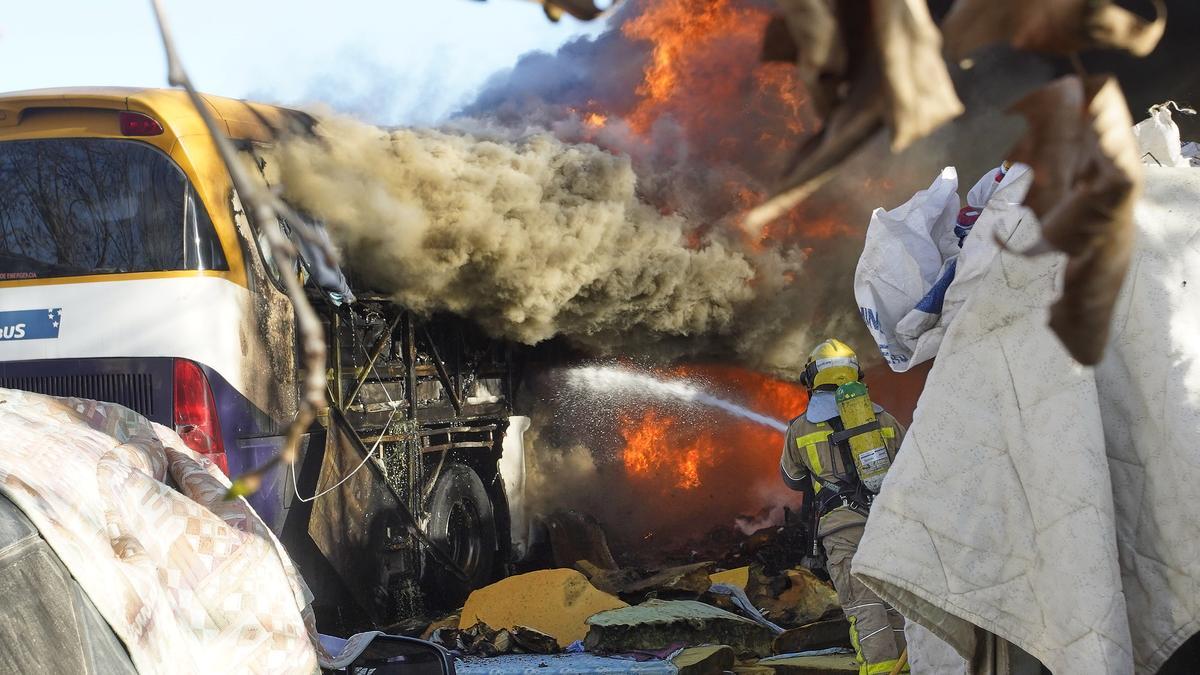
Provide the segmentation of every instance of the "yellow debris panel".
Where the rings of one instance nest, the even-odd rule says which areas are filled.
[[[511,577],[473,592],[468,599],[462,611],[459,625],[463,630],[481,621],[492,629],[511,629],[517,626],[528,627],[554,637],[561,648],[584,638],[588,631],[586,619],[599,612],[627,607],[626,603],[615,597],[594,588],[583,574],[571,569],[554,569],[537,571]]]
[[[715,573],[709,576],[713,584],[722,583],[732,585],[740,588],[745,589],[749,580],[749,566],[736,568]]]

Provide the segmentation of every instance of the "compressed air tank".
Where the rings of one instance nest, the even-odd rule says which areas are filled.
[[[851,455],[855,464],[860,480],[864,487],[873,493],[878,493],[891,463],[880,428],[876,428],[850,436],[848,440]],[[848,430],[868,424],[877,420],[866,385],[856,380],[839,386],[836,391],[835,400],[844,428]]]

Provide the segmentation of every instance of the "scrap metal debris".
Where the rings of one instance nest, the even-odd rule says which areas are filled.
[[[665,594],[683,596],[698,597],[709,590],[711,584],[710,575],[715,565],[711,562],[704,562],[674,567],[656,571],[631,568],[608,570],[598,568],[584,561],[580,561],[577,566],[589,579],[596,588],[627,600],[653,594],[657,597]]]
[[[845,672],[859,672],[858,667],[852,656],[833,654],[824,655],[780,655],[760,660],[757,665],[773,675],[824,675]]]
[[[844,646],[850,629],[850,624],[844,617],[816,622],[787,630],[776,637],[772,647],[775,654],[786,654],[822,650]]]
[[[799,565],[804,546],[791,546],[804,535],[804,523],[788,511],[783,524],[744,534],[735,527],[724,528],[737,536],[715,531],[695,546],[671,553],[660,553],[661,561],[640,557],[635,565],[621,566],[609,555],[592,556],[613,561],[610,569],[581,558],[573,563],[576,569],[555,568],[514,576],[473,592],[461,612],[430,625],[424,636],[456,653],[469,671],[518,672],[534,665],[544,672],[630,672],[619,664],[647,666],[636,670],[655,673],[654,663],[680,673],[751,672],[811,672],[802,668],[826,668],[818,672],[854,672],[852,657],[826,655],[850,650],[849,628],[830,584]],[[586,514],[561,512],[548,519],[558,523],[560,540],[570,543],[558,553],[596,552],[596,542],[608,542],[601,526]],[[702,552],[722,561],[743,561],[739,567],[712,561],[672,564],[672,560]],[[769,666],[761,659],[781,656],[788,658]],[[797,661],[787,660],[797,653],[808,654]]]
[[[573,510],[559,510],[544,519],[555,567],[572,567],[579,561],[584,561],[598,568],[606,570],[617,570],[618,566],[612,555],[605,533],[594,516]]]
[[[840,604],[833,589],[807,569],[789,569],[775,575],[767,575],[765,568],[752,565],[745,590],[752,603],[775,622],[793,625],[808,623],[840,611]]]
[[[486,657],[492,657],[508,654],[555,654],[560,650],[555,638],[539,631],[523,626],[516,626],[511,629],[502,628],[494,629],[481,622],[468,628],[462,629],[443,627],[432,632],[429,639],[457,653]]]

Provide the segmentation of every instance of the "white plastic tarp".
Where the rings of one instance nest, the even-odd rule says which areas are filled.
[[[1047,327],[1048,307],[1059,296],[1065,259],[1059,254],[1027,259],[1008,252],[995,255],[946,333],[903,446],[876,502],[852,570],[884,598],[967,657],[977,648],[976,625],[1026,650],[1056,673],[1153,673],[1200,625],[1200,331],[1200,171],[1147,167],[1146,190],[1136,209],[1137,247],[1113,316],[1111,340],[1102,363],[1091,369],[1076,364]],[[1024,208],[1012,208],[1002,217],[993,212],[992,228],[1014,248],[1024,248],[1038,238],[1038,223]],[[920,643],[912,645],[914,660],[922,660]]]

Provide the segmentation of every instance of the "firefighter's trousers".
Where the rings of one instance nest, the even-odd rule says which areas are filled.
[[[831,531],[821,539],[827,556],[827,568],[843,609],[851,626],[851,640],[857,654],[861,675],[887,675],[893,669],[905,646],[903,617],[895,610],[883,602],[878,596],[850,574],[851,562],[864,532],[865,524],[864,518],[862,524],[848,523],[830,528],[826,522],[822,522],[822,529]],[[900,672],[909,673],[907,666]]]

